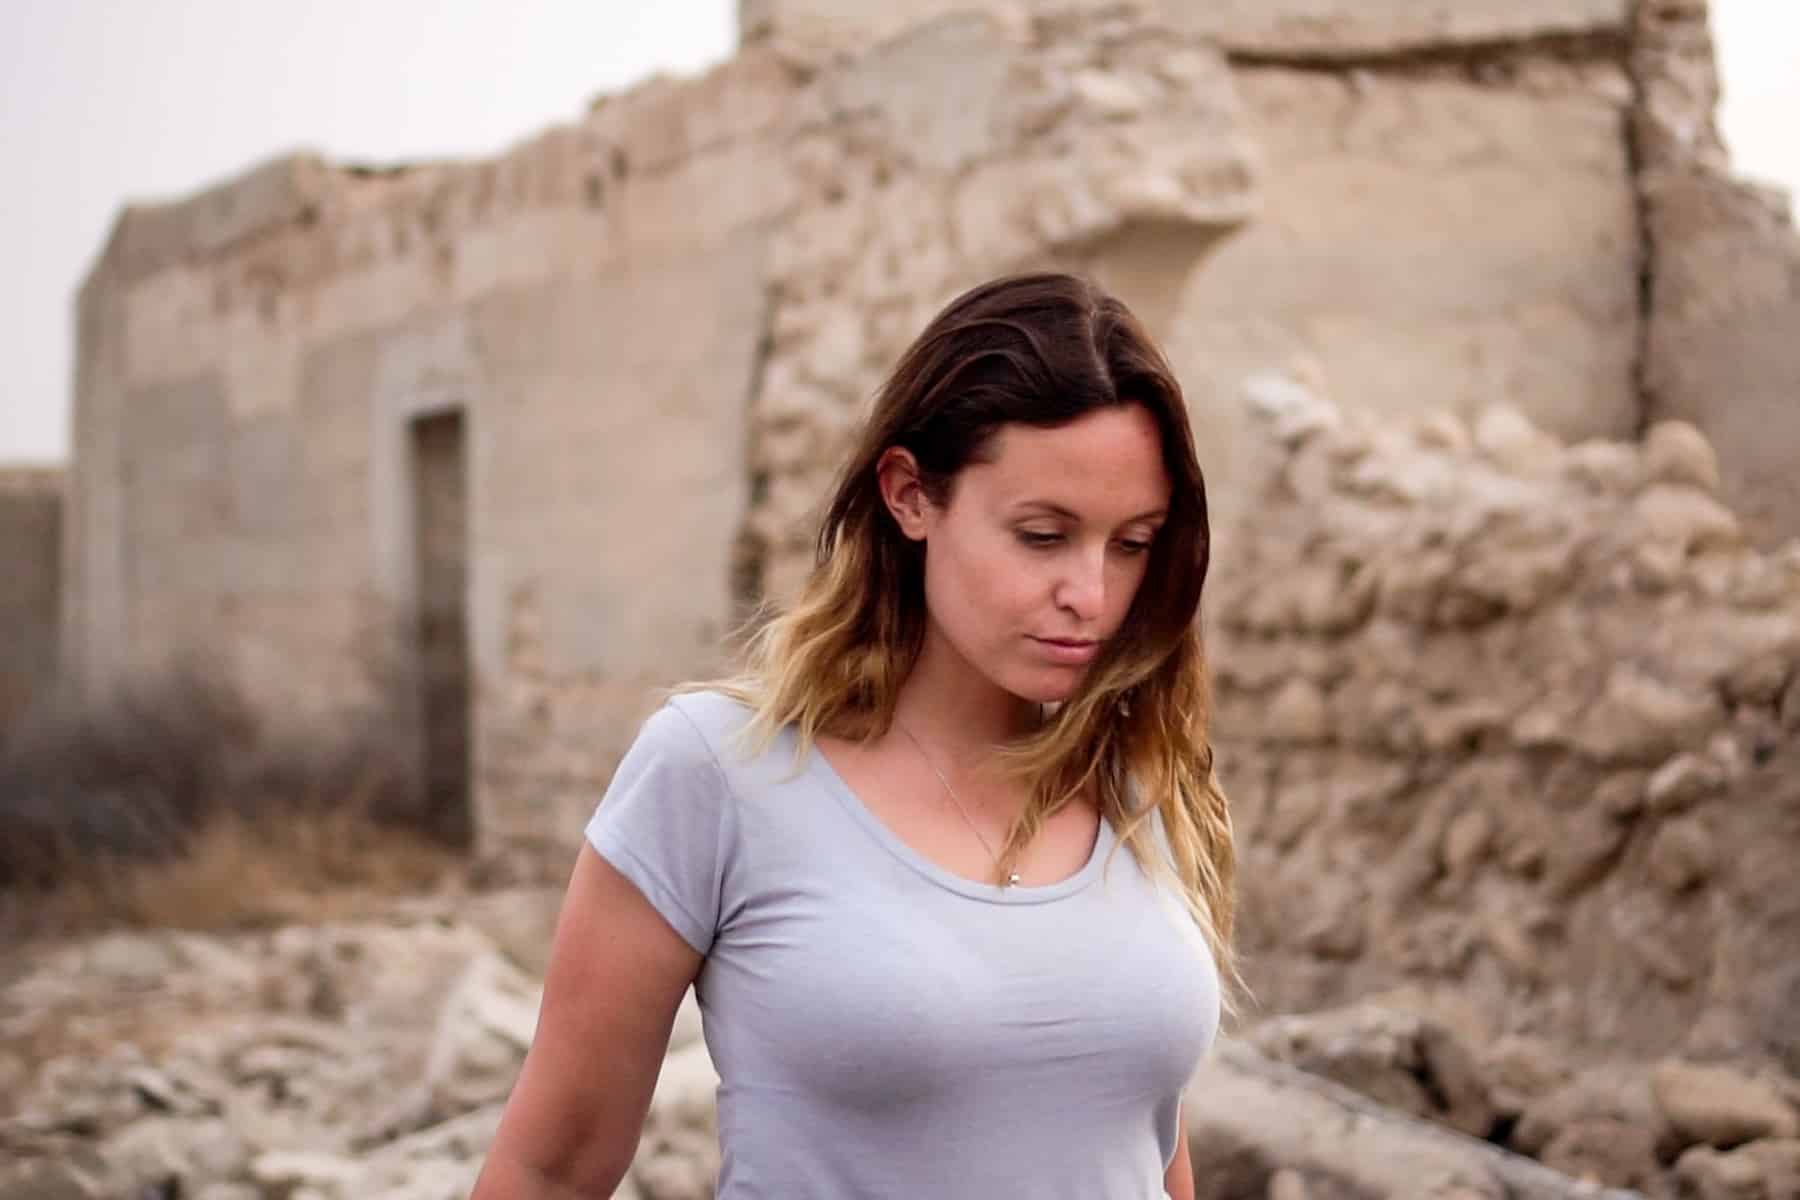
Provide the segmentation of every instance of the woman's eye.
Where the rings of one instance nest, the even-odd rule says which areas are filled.
[[[1125,539],[1118,543],[1119,549],[1129,555],[1137,555],[1147,552],[1151,547],[1151,542],[1131,539]]]
[[[1048,547],[1061,541],[1061,534],[1052,532],[1025,530],[1019,530],[1016,535],[1021,543],[1030,547]]]

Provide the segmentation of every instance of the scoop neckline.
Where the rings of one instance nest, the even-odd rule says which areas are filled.
[[[806,753],[806,769],[837,799],[845,810],[871,837],[897,859],[930,882],[965,898],[997,905],[1034,905],[1063,899],[1084,890],[1100,872],[1116,838],[1110,823],[1102,813],[1089,858],[1076,872],[1054,883],[1034,886],[1007,886],[971,880],[943,867],[907,843],[870,810],[829,761],[815,742]]]

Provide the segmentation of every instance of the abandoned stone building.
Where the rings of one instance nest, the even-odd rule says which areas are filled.
[[[65,673],[97,690],[179,653],[206,655],[284,719],[327,725],[394,663],[422,699],[403,716],[443,805],[468,809],[487,848],[571,843],[654,688],[715,666],[723,634],[760,598],[786,595],[807,564],[806,520],[859,409],[905,342],[943,301],[982,277],[1055,264],[1092,272],[1141,312],[1169,349],[1189,394],[1217,516],[1223,576],[1247,483],[1248,397],[1296,386],[1387,417],[1513,409],[1562,440],[1634,439],[1666,417],[1691,421],[1716,445],[1723,493],[1756,541],[1800,533],[1800,409],[1800,248],[1780,201],[1730,179],[1711,116],[1717,92],[1703,6],[1690,0],[1245,1],[1221,4],[967,3],[743,0],[740,52],[700,78],[648,81],[486,162],[372,169],[285,156],[177,202],[124,210],[82,291],[62,605]]]

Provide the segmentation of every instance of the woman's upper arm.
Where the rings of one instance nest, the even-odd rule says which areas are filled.
[[[507,1106],[475,1196],[480,1200],[510,1200],[530,1196],[609,1196],[628,1168],[655,1085],[678,1005],[701,965],[702,955],[678,934],[636,886],[587,844],[580,851],[553,938],[536,1035]]]

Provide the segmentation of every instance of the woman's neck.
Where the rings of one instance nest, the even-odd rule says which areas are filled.
[[[1039,706],[1002,688],[977,670],[934,629],[928,631],[920,656],[901,688],[896,705],[896,717],[912,733],[961,769],[974,765],[987,757],[992,748],[1034,729],[1040,721]]]

